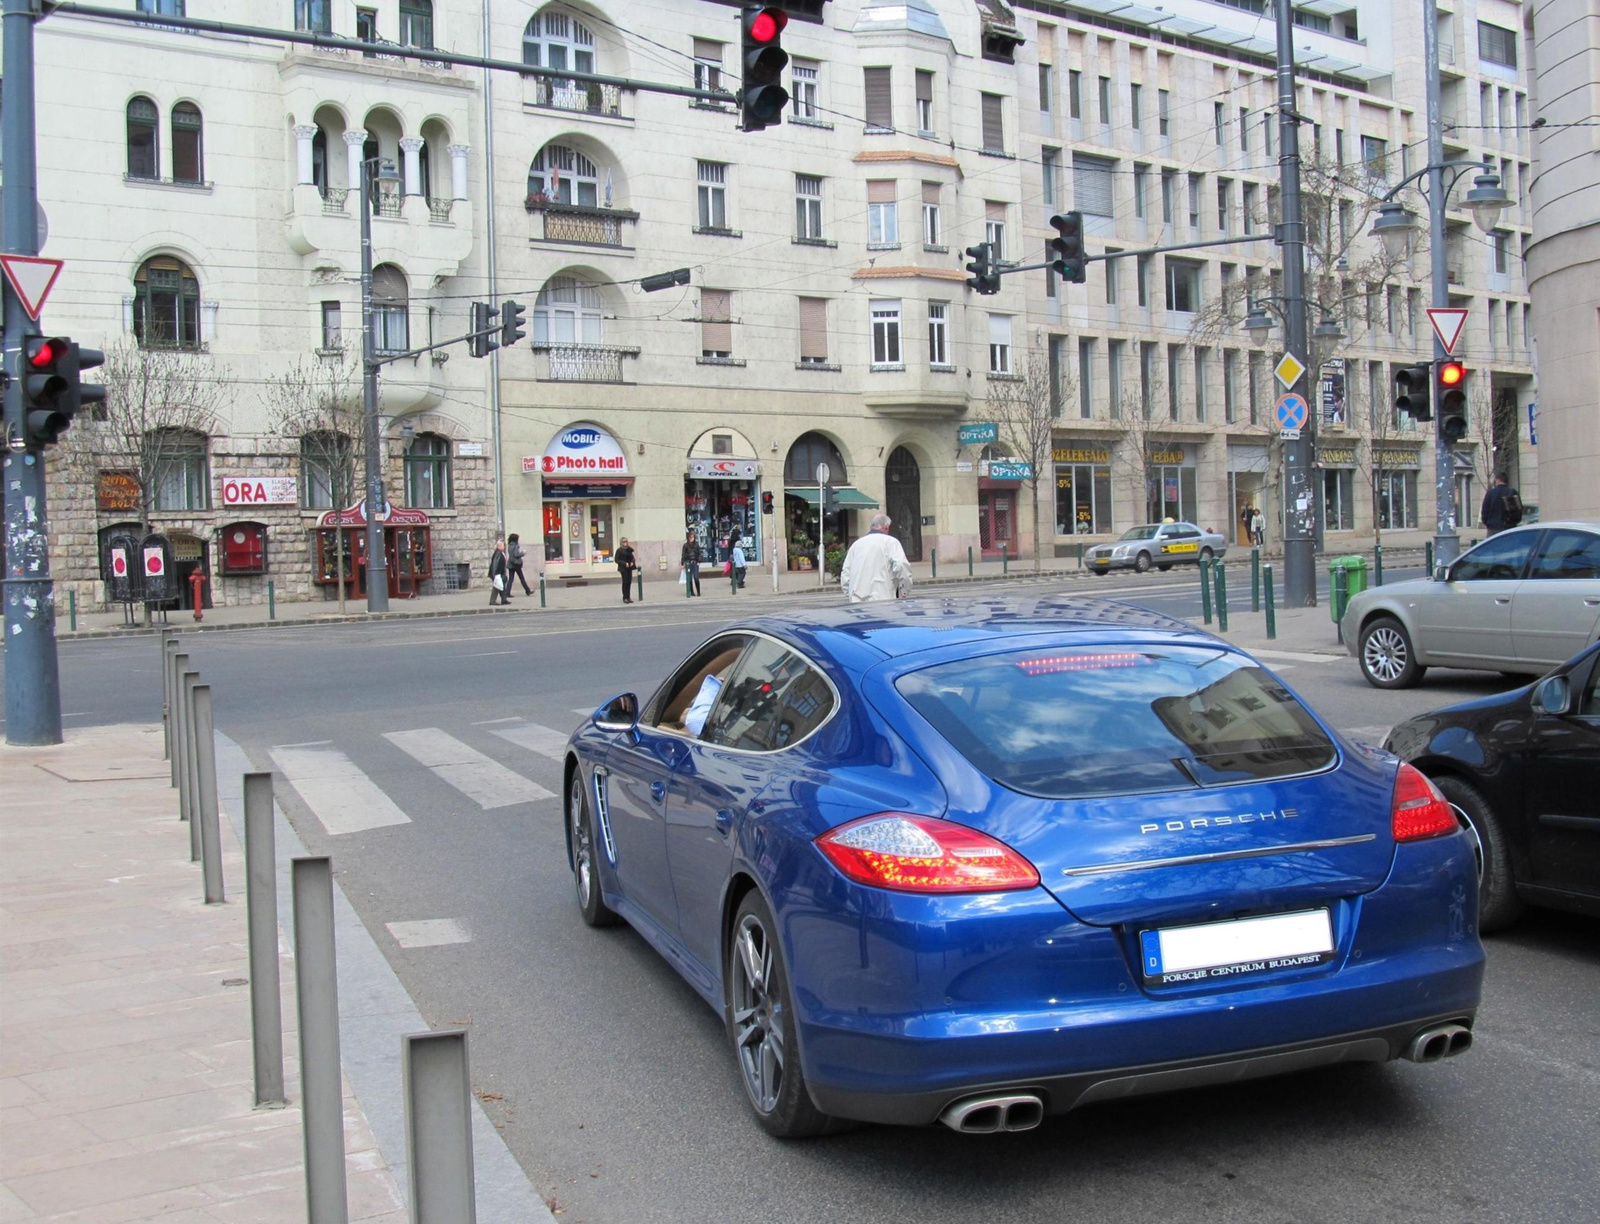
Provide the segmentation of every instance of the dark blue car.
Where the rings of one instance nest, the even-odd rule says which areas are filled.
[[[989,602],[921,599],[751,620],[719,632],[695,651],[642,707],[631,693],[605,704],[571,739],[565,790],[569,853],[584,919],[597,927],[625,918],[724,1016],[749,1098],[764,1128],[786,1138],[821,1133],[836,1119],[947,1125],[962,1131],[1019,1130],[1086,1103],[1352,1061],[1435,1060],[1469,1047],[1483,971],[1473,847],[1449,806],[1424,776],[1389,754],[1347,743],[1326,727],[1270,672],[1230,644],[1172,619],[1115,602],[1050,597]]]

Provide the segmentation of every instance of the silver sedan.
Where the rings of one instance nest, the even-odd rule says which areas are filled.
[[[1539,675],[1575,656],[1600,637],[1600,523],[1552,522],[1509,529],[1484,540],[1430,577],[1404,581],[1365,591],[1352,598],[1341,623],[1343,639],[1370,684],[1392,690],[1416,685],[1429,665]]]
[[[1163,571],[1170,570],[1174,564],[1192,563],[1224,556],[1227,545],[1225,537],[1187,522],[1166,522],[1137,526],[1124,533],[1115,543],[1092,547],[1085,553],[1085,564],[1093,573],[1105,573],[1118,568],[1131,568],[1140,573],[1148,572],[1152,567]]]

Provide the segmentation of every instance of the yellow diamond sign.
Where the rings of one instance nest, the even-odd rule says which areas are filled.
[[[1275,376],[1286,390],[1291,389],[1304,373],[1306,368],[1302,362],[1291,353],[1285,353],[1274,369]]]

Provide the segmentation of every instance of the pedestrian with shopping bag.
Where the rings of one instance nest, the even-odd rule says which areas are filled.
[[[902,545],[890,532],[892,522],[888,515],[880,513],[872,518],[869,533],[851,544],[841,568],[841,585],[851,603],[888,601],[909,596],[912,584],[912,573]]]
[[[627,539],[622,538],[613,558],[621,576],[622,602],[631,605],[634,574],[638,567],[635,552]]]
[[[731,566],[735,589],[744,589],[745,579],[747,568],[747,560],[741,543],[736,539],[731,548]]]
[[[491,585],[490,606],[494,606],[498,602],[503,605],[509,604],[509,565],[504,540],[496,539],[488,570]]]
[[[524,572],[525,552],[520,543],[520,536],[513,532],[508,538],[508,568],[505,595],[508,603],[510,597],[514,580],[520,580],[526,595],[531,596],[533,593],[526,580]]]
[[[688,531],[680,556],[681,580],[686,587],[687,593],[692,596],[698,596],[702,594],[700,586],[699,568],[702,558],[701,550],[693,531]]]

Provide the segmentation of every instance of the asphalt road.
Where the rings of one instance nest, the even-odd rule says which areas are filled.
[[[559,787],[559,763],[540,750],[602,699],[627,688],[644,695],[724,616],[684,600],[580,613],[190,635],[191,658],[213,687],[218,725],[266,768],[283,745],[342,755],[406,821],[337,835],[286,784],[278,794],[310,852],[331,854],[346,892],[431,1024],[471,1023],[475,1084],[518,1159],[569,1220],[609,1224],[748,1219],[767,1222],[953,1220],[1504,1221],[1600,1219],[1600,922],[1538,912],[1489,944],[1490,966],[1475,1050],[1439,1065],[1344,1069],[1088,1109],[1022,1135],[971,1139],[944,1130],[865,1128],[827,1139],[786,1145],[768,1139],[750,1119],[718,1019],[631,930],[591,931],[577,920],[555,799],[522,796]],[[1334,725],[1372,735],[1416,711],[1506,687],[1498,676],[1433,671],[1422,688],[1393,694],[1370,689],[1347,658],[1274,664]],[[156,644],[144,639],[65,642],[61,651],[67,725],[156,718],[160,712]],[[422,729],[466,760],[512,770],[503,800],[470,797],[385,735]],[[1195,612],[1193,579],[1097,579],[1087,590],[1128,592],[1163,612]],[[403,948],[387,924],[451,918],[457,942]]]

